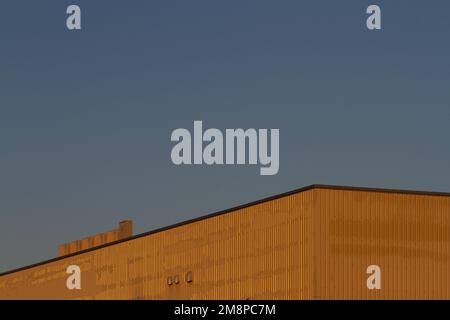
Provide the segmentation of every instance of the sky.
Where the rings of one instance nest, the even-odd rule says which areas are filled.
[[[132,219],[137,234],[315,183],[450,192],[450,32],[450,1],[280,0],[188,0],[121,1],[107,0],[1,0],[0,9],[0,272],[56,257],[59,244],[115,228],[120,220]],[[194,120],[202,120],[204,128],[278,128],[280,132],[280,170],[276,176],[260,176],[258,166],[175,166],[171,160],[171,132],[178,128],[192,129]],[[82,31],[69,31],[66,27],[66,7],[78,4],[82,11]],[[382,30],[371,31],[366,28],[366,8],[372,4],[380,5],[382,12]]]

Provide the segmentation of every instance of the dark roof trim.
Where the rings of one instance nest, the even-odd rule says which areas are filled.
[[[67,255],[47,260],[34,264],[8,271],[0,274],[2,276],[32,268],[38,266],[61,260],[92,251],[97,250],[120,243],[132,240],[168,230],[199,221],[228,213],[263,203],[313,189],[325,189],[351,191],[358,191],[401,194],[414,195],[435,196],[450,197],[450,193],[419,191],[395,189],[372,188],[348,186],[328,185],[314,184],[287,192],[235,207],[202,216],[164,227],[156,229],[130,237],[95,247],[80,251]]]

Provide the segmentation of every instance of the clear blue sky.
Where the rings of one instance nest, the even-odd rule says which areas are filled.
[[[0,272],[54,257],[58,244],[113,228],[122,219],[133,219],[139,233],[313,183],[450,191],[450,33],[450,1],[398,0],[394,1],[330,0],[291,1],[239,0],[215,1],[205,0],[109,1],[103,0],[43,0],[37,1],[1,0],[0,9]],[[194,120],[202,120],[205,127],[228,128],[280,128],[280,170],[277,176],[260,176],[258,166],[178,167],[170,162],[170,133],[177,128],[191,128]],[[66,8],[70,3],[82,6],[82,32],[70,32],[65,28]],[[379,4],[382,9],[382,31],[370,32],[365,27],[366,9],[369,4]]]

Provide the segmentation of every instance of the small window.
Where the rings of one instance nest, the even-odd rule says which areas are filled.
[[[174,282],[175,284],[179,284],[179,276],[177,275],[175,276],[174,277]]]
[[[173,284],[173,280],[171,276],[170,275],[167,279],[167,283],[168,285],[172,285]]]
[[[193,276],[191,271],[190,271],[186,273],[185,277],[185,281],[188,283],[192,282],[193,280]]]

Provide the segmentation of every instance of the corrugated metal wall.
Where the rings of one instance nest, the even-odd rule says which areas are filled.
[[[426,195],[323,189],[316,189],[315,231],[315,268],[318,274],[315,298],[329,299],[450,299],[450,197]],[[381,290],[368,290],[366,283],[368,277],[366,270],[369,265],[378,265],[381,269]]]
[[[0,277],[0,299],[25,299],[171,299],[294,299],[311,298],[313,273],[312,256],[312,243],[308,237],[312,233],[313,189],[304,192],[238,210],[135,239],[45,264]],[[81,266],[82,275],[82,290],[70,291],[66,289],[66,267],[73,264]],[[190,271],[193,282],[186,282],[185,277]],[[173,284],[167,285],[169,276]]]
[[[324,188],[312,189],[138,238],[6,275],[0,277],[0,298],[117,299],[450,299],[450,196],[445,196]],[[70,291],[66,289],[66,267],[72,264],[80,265],[82,272],[82,291]],[[365,272],[370,264],[381,267],[381,290],[369,290],[366,283],[369,275]],[[187,274],[192,275],[193,282],[186,282]]]

